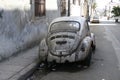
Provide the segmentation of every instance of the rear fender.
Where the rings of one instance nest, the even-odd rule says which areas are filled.
[[[84,38],[81,45],[81,51],[85,52],[84,53],[88,54],[89,52],[90,47],[91,49],[92,40],[89,36],[85,38]],[[82,50],[82,49],[83,49],[84,50]]]
[[[48,48],[46,42],[46,41],[47,40],[43,39],[40,44],[39,47],[39,58],[41,61],[45,61],[46,57],[47,59]]]

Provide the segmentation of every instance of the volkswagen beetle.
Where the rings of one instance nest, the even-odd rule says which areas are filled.
[[[43,61],[49,63],[55,62],[56,63],[61,63],[70,62],[68,63],[77,62],[82,62],[82,65],[86,66],[90,66],[90,63],[92,54],[92,50],[95,50],[95,35],[92,33],[90,33],[89,24],[88,26],[87,20],[83,17],[59,17],[51,22],[49,26],[47,37],[42,40],[39,46],[39,57],[40,61]]]

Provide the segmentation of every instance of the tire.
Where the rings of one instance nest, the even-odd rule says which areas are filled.
[[[118,19],[115,19],[115,22],[118,23]]]
[[[38,51],[38,58],[41,63],[42,61],[42,59],[40,55],[40,46],[39,44]]]
[[[92,51],[95,51],[96,47],[96,45],[92,45]]]
[[[89,51],[88,55],[82,62],[82,66],[86,66],[89,67],[91,63],[92,53],[92,48],[90,48]]]
[[[42,68],[43,72],[47,72],[48,70],[48,62],[45,61],[43,62],[44,66]]]
[[[49,71],[54,67],[52,66],[56,63],[52,62],[48,62],[46,59],[44,63],[45,64],[44,68],[45,72],[46,70]]]

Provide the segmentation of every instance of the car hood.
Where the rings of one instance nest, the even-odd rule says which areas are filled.
[[[58,33],[54,33],[49,36],[48,35],[47,42],[49,51],[54,55],[59,56],[64,55],[68,55],[72,53],[78,46],[80,41],[80,36],[77,35],[77,33],[69,32],[60,32]]]

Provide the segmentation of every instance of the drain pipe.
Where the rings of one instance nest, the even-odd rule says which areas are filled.
[[[70,16],[70,0],[68,0],[68,16]]]

